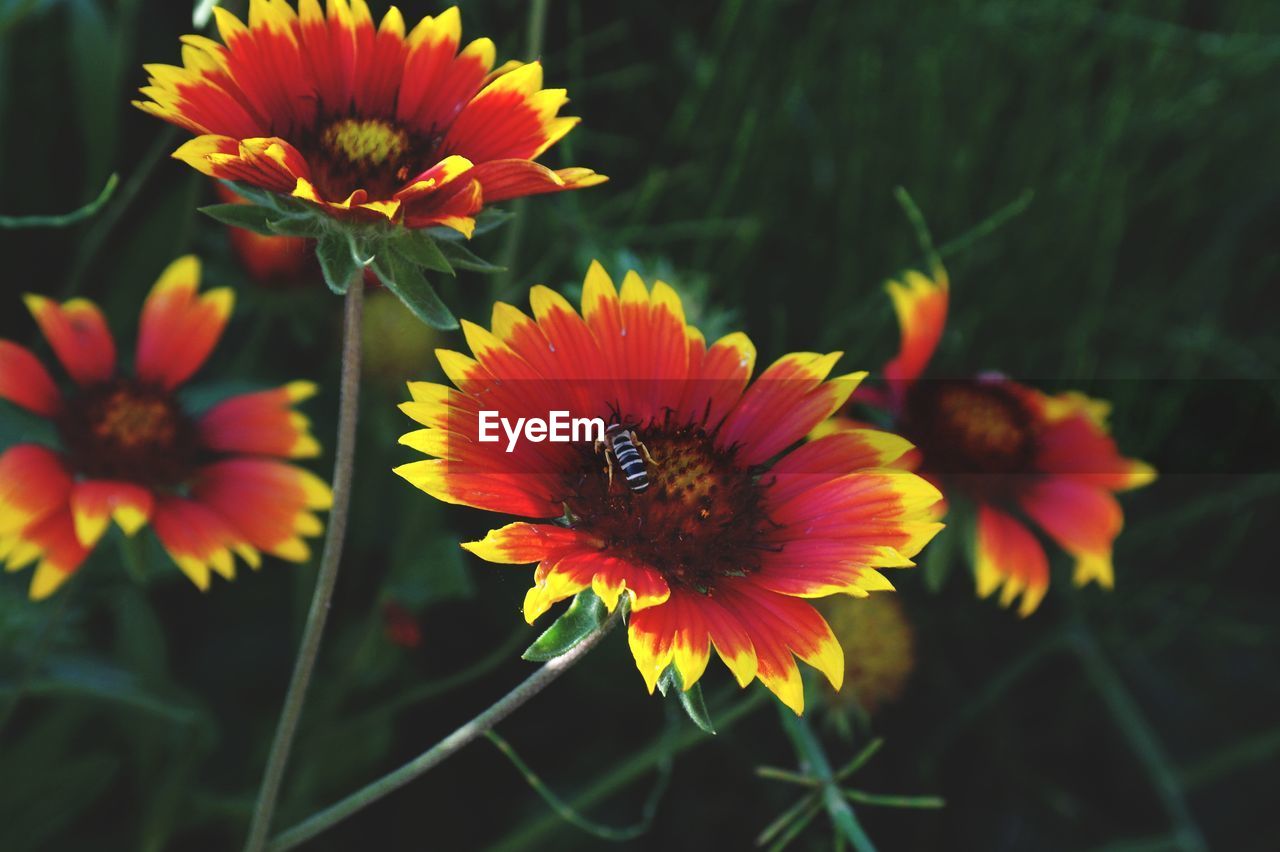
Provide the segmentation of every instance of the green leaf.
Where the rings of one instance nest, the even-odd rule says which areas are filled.
[[[316,253],[326,283],[335,294],[344,294],[357,276],[362,274],[362,266],[358,261],[353,239],[350,235],[339,231],[331,231],[318,238]]]
[[[52,215],[4,216],[0,215],[0,229],[45,228],[60,228],[70,226],[93,216],[104,206],[114,193],[119,181],[118,175],[113,173],[109,177],[99,195],[91,202],[69,213]]]
[[[458,327],[458,321],[440,299],[417,266],[405,259],[396,251],[383,251],[375,258],[373,267],[380,280],[392,292],[421,320],[432,327],[444,330],[452,330]]]
[[[577,593],[570,607],[521,655],[523,659],[538,662],[545,662],[560,656],[569,651],[603,623],[608,614],[601,599],[589,588]]]
[[[506,271],[506,267],[494,264],[476,255],[463,244],[454,242],[444,242],[439,247],[446,259],[455,268],[489,274]]]
[[[252,203],[275,209],[281,209],[281,196],[277,193],[266,190],[241,182],[223,181],[225,185],[241,197]]]
[[[711,735],[716,733],[705,704],[700,684],[696,683],[687,690],[683,688],[682,678],[674,665],[669,665],[660,677],[658,683],[659,692],[665,697],[673,690],[681,706],[692,721],[700,728]]]
[[[245,229],[261,235],[272,236],[277,234],[269,224],[270,219],[279,217],[279,212],[272,208],[250,204],[227,203],[206,206],[198,208],[199,211],[225,225]]]
[[[389,246],[407,260],[422,268],[454,275],[453,268],[434,240],[424,230],[408,230],[396,236],[389,241]]]
[[[301,212],[287,214],[268,219],[267,224],[272,235],[309,238],[318,238],[329,230],[327,220],[324,214],[309,212]]]

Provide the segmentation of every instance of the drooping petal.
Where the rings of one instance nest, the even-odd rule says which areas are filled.
[[[60,395],[52,378],[41,362],[26,348],[6,340],[0,340],[0,400],[5,400],[44,417],[53,417],[61,407]]]
[[[983,503],[978,509],[975,561],[975,569],[978,593],[983,598],[1002,588],[1000,598],[1001,606],[1008,606],[1021,594],[1019,614],[1025,617],[1035,610],[1047,591],[1049,576],[1047,559],[1042,546],[1023,524],[1006,513]]]
[[[29,294],[24,297],[25,303],[60,361],[73,379],[82,386],[106,381],[115,374],[116,354],[114,341],[101,312],[96,305],[84,299],[73,299],[61,304],[39,295]]]
[[[170,264],[153,287],[142,309],[136,360],[138,378],[170,390],[182,384],[201,367],[217,343],[230,315],[234,301],[233,291],[225,287],[200,293],[200,261],[194,256],[185,256]]]
[[[587,188],[606,182],[607,177],[585,168],[571,168],[552,170],[533,161],[520,159],[502,159],[478,163],[470,175],[481,185],[485,204],[492,204],[515,198]]]
[[[1133,489],[1151,483],[1156,477],[1154,469],[1144,462],[1123,457],[1106,427],[1107,404],[1076,393],[1066,393],[1053,397],[1028,389],[1028,398],[1039,410],[1046,421],[1038,438],[1035,463],[1037,470],[1061,478],[1068,478],[1090,486],[1116,491]]]
[[[1079,586],[1095,581],[1105,588],[1113,587],[1112,543],[1123,527],[1123,514],[1118,502],[1108,491],[1075,480],[1051,478],[1037,482],[1022,493],[1019,499],[1021,507],[1051,538],[1076,559],[1074,581]]]
[[[214,406],[200,418],[198,426],[203,444],[210,449],[223,453],[277,456],[283,458],[306,458],[320,455],[320,446],[310,432],[308,417],[292,409],[294,405],[314,395],[317,387],[312,383],[298,380],[276,389],[234,396]]]

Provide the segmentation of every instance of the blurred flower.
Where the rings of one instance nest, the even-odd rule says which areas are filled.
[[[292,407],[316,391],[309,382],[294,382],[277,389],[232,396],[199,415],[186,410],[176,391],[203,365],[221,335],[232,308],[234,294],[224,287],[199,294],[199,260],[189,256],[173,262],[159,278],[142,307],[135,368],[131,375],[118,371],[115,342],[98,307],[77,298],[61,304],[37,295],[26,295],[26,304],[76,388],[62,396],[47,370],[27,348],[0,340],[0,397],[52,421],[60,439],[60,450],[20,443],[0,455],[0,554],[12,571],[39,560],[30,587],[31,598],[45,598],[71,577],[114,520],[128,536],[150,522],[163,546],[181,570],[201,589],[208,588],[211,570],[231,580],[234,575],[233,553],[256,569],[262,552],[299,563],[310,557],[303,537],[319,535],[322,525],[313,511],[329,507],[329,487],[311,473],[279,460],[310,457],[320,453],[306,418]]]
[[[530,291],[533,319],[507,303],[495,304],[491,332],[464,321],[463,331],[476,359],[441,349],[437,354],[453,387],[415,382],[403,411],[427,428],[405,435],[402,442],[435,458],[398,467],[401,476],[440,500],[552,523],[511,523],[464,547],[490,562],[539,564],[523,607],[530,623],[556,603],[589,587],[613,610],[625,591],[630,602],[629,644],[650,693],[670,665],[686,689],[696,683],[707,666],[712,645],[743,687],[757,677],[796,713],[803,708],[802,684],[793,654],[821,670],[837,688],[843,679],[843,654],[824,618],[804,599],[842,593],[859,596],[893,587],[877,569],[904,566],[941,527],[930,518],[938,491],[916,475],[884,468],[911,448],[899,437],[872,431],[844,432],[786,451],[841,406],[865,373],[826,378],[841,354],[791,353],[776,362],[748,387],[757,353],[745,334],[729,334],[708,347],[700,331],[687,325],[679,296],[662,281],[649,290],[637,274],[628,274],[619,293],[599,263],[591,265],[584,284],[581,317],[563,297],[543,286]],[[651,457],[644,490],[629,489],[614,457],[600,455],[590,442],[487,443],[476,440],[481,409],[509,418],[546,416],[552,409],[624,424]]]
[[[435,330],[419,321],[395,296],[384,290],[375,290],[366,297],[362,322],[363,373],[371,380],[402,393],[405,381],[421,373],[431,358],[438,336]]]
[[[321,274],[315,255],[315,240],[298,237],[262,235],[246,229],[227,226],[228,235],[234,254],[256,284],[267,288],[282,289],[309,285],[318,280]],[[226,203],[241,204],[248,203],[222,182],[214,181],[215,190],[220,200]]]
[[[1074,581],[1078,586],[1094,581],[1109,589],[1113,584],[1112,545],[1123,524],[1123,513],[1113,493],[1151,483],[1156,473],[1148,464],[1121,456],[1107,429],[1108,404],[1074,392],[1049,395],[992,372],[961,380],[921,378],[943,333],[948,309],[949,285],[945,271],[939,268],[932,279],[914,271],[887,285],[903,334],[900,353],[885,366],[886,391],[860,391],[858,398],[889,410],[896,428],[919,449],[908,461],[950,498],[963,495],[978,504],[975,564],[978,593],[985,597],[1001,588],[1001,603],[1007,607],[1021,594],[1020,615],[1035,611],[1048,588],[1048,564],[1044,550],[1025,523],[1030,520],[1076,559]]]
[[[416,648],[421,644],[422,638],[421,627],[413,613],[401,604],[394,601],[389,601],[384,604],[383,609],[384,634],[389,641],[398,646],[411,649]]]
[[[843,709],[859,709],[873,716],[883,705],[897,701],[915,665],[915,640],[913,628],[897,596],[875,595],[862,600],[838,595],[822,600],[820,607],[846,654],[846,677],[842,688],[832,693],[832,704]]]
[[[147,65],[150,85],[140,90],[149,100],[134,102],[138,107],[197,135],[173,154],[202,173],[308,201],[334,217],[401,222],[412,229],[442,224],[470,236],[481,207],[515,197],[587,187],[606,180],[587,168],[551,170],[533,161],[574,127],[579,119],[556,116],[567,99],[564,89],[542,89],[541,63],[510,62],[493,71],[494,45],[488,38],[474,40],[459,53],[461,26],[457,7],[424,19],[406,35],[402,14],[392,6],[376,29],[365,0],[329,0],[325,14],[316,0],[301,0],[297,12],[284,0],[250,0],[248,26],[220,6],[213,9],[224,46],[197,34],[183,37],[183,66]]]

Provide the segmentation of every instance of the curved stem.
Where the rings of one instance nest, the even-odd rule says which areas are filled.
[[[334,475],[332,485],[333,499],[315,587],[300,646],[257,799],[245,848],[246,852],[260,852],[265,847],[284,772],[306,697],[307,690],[316,661],[337,577],[348,518],[355,459],[361,352],[361,326],[364,287],[362,277],[357,277],[349,286],[345,301],[341,379]]]
[[[268,848],[270,852],[281,852],[291,849],[325,831],[376,801],[432,769],[472,742],[482,737],[490,730],[556,679],[597,645],[620,619],[620,606],[608,619],[568,652],[548,662],[505,696],[421,755],[276,837]]]

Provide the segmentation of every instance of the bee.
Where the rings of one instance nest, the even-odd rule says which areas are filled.
[[[609,456],[616,460],[628,487],[634,493],[641,493],[648,489],[650,483],[646,461],[652,464],[656,464],[643,443],[639,441],[634,431],[624,423],[619,413],[615,410],[605,430],[605,454],[610,489],[613,481],[613,469]]]

